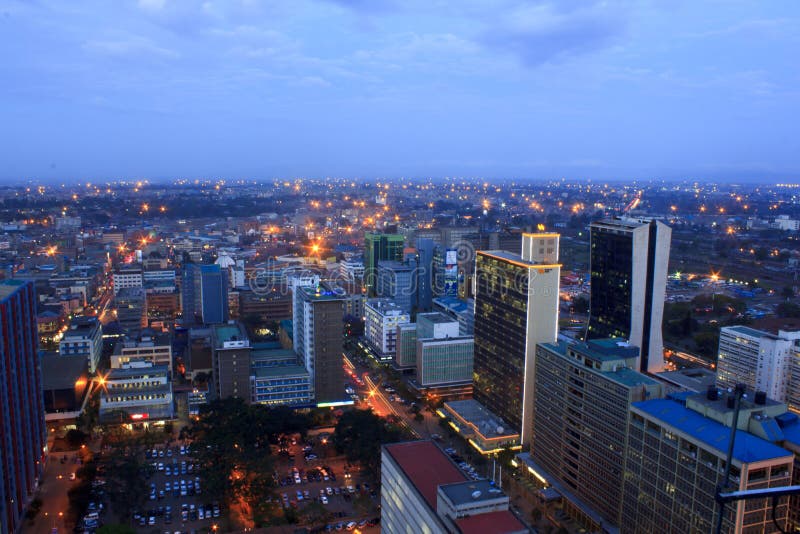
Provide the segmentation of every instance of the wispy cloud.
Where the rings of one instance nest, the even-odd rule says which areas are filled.
[[[89,40],[84,43],[84,48],[88,51],[113,56],[132,56],[136,55],[151,56],[155,56],[167,59],[176,59],[180,57],[180,53],[178,51],[158,45],[148,38],[140,36],[126,36],[118,38],[94,40]]]
[[[588,2],[574,5],[545,2],[532,4],[522,4],[508,10],[500,16],[498,21],[482,33],[480,40],[494,50],[515,54],[526,66],[533,67],[550,62],[557,62],[570,57],[610,47],[626,30],[625,11],[611,7],[605,2]]]

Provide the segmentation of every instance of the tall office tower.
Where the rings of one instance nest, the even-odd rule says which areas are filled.
[[[476,259],[475,284],[475,304],[473,398],[500,418],[516,432],[521,432],[523,444],[529,444],[533,414],[533,388],[535,349],[536,343],[555,343],[558,329],[560,266],[558,262],[559,234],[523,234],[522,256],[502,251],[478,251]]]
[[[378,297],[391,299],[402,309],[407,313],[411,313],[416,310],[417,300],[417,269],[415,260],[402,262],[390,261],[379,261],[377,271],[376,289]]]
[[[427,312],[431,311],[432,307],[434,276],[433,269],[433,264],[435,245],[433,239],[427,238],[418,238],[416,242],[417,254],[417,299],[416,308],[418,312]]]
[[[217,397],[222,399],[233,397],[242,399],[248,404],[252,402],[251,379],[251,345],[244,326],[239,323],[234,324],[217,324],[212,327],[212,363],[214,382]]]
[[[365,236],[364,265],[364,282],[367,289],[368,296],[373,297],[377,296],[376,285],[378,262],[383,261],[403,261],[404,237],[400,234],[387,234],[367,232]]]
[[[293,326],[295,343],[294,349],[311,376],[314,397],[317,404],[343,401],[344,372],[342,366],[344,296],[338,292],[323,284],[315,286],[298,286],[295,291],[296,303],[294,311],[294,322]]]
[[[622,493],[625,442],[628,411],[632,402],[662,397],[662,387],[659,382],[633,369],[638,359],[639,349],[613,339],[539,345],[536,350],[534,421],[531,456],[543,475],[568,500],[581,502],[599,514],[607,524],[617,525]]]
[[[665,398],[633,403],[628,424],[620,524],[622,532],[712,532],[719,514],[719,507],[715,498],[717,490],[723,483],[734,405],[732,399],[711,388],[706,394],[687,395],[678,393]],[[733,491],[789,486],[796,455],[769,440],[781,441],[786,448],[800,449],[800,427],[796,415],[786,412],[786,406],[761,396],[748,396],[748,400],[742,400],[733,451],[729,486]],[[763,498],[727,504],[722,531],[728,533],[777,532],[772,519],[772,498]],[[788,498],[779,499],[775,517],[778,523],[785,529],[789,508]]]
[[[0,320],[2,324],[0,335],[0,532],[18,532],[22,524],[24,511],[35,491],[44,466],[46,447],[46,431],[44,419],[44,400],[40,362],[37,354],[38,344],[36,317],[36,301],[34,284],[28,281],[6,280],[0,283]]]
[[[720,334],[717,367],[717,384],[725,388],[734,387],[738,384],[744,384],[750,389],[766,392],[768,397],[780,402],[787,402],[791,379],[791,367],[792,359],[795,355],[795,345],[800,336],[800,332],[789,332],[781,331],[775,335],[744,326],[721,327]]]
[[[184,263],[181,285],[181,306],[183,323],[189,325],[195,324],[198,320],[201,313],[201,288],[200,265],[193,263]]]
[[[210,265],[202,265],[200,269],[201,285],[200,283],[202,322],[206,324],[218,324],[228,321],[228,301],[227,292],[228,288],[227,275],[226,271],[216,264]]]
[[[590,315],[587,332],[587,339],[593,339],[614,337],[623,338],[640,348],[639,371],[658,372],[664,368],[663,351],[662,322],[671,235],[671,228],[660,222],[626,218],[614,218],[595,222],[591,224],[590,267],[591,276]]]

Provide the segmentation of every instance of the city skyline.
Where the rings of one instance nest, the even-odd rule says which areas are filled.
[[[142,0],[110,5],[96,2],[63,3],[3,1],[0,5],[0,42],[7,52],[0,110],[8,127],[0,135],[0,155],[4,162],[0,182],[98,180],[136,178],[212,177],[265,179],[298,176],[397,177],[481,176],[490,179],[687,179],[761,181],[789,179],[797,175],[797,139],[791,135],[799,101],[792,51],[798,49],[798,7],[788,3],[734,3],[523,2],[504,0],[492,3],[352,2],[328,0],[282,3]]]

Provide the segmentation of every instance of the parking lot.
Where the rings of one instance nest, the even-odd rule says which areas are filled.
[[[380,515],[376,508],[380,500],[379,490],[374,483],[366,479],[357,467],[351,466],[341,457],[329,457],[326,448],[321,446],[318,439],[308,443],[301,443],[298,437],[290,438],[277,450],[279,459],[275,473],[277,498],[284,509],[293,508],[301,510],[311,503],[319,503],[330,513],[332,518],[325,526],[330,530],[346,530],[348,525],[353,529],[358,527],[361,532],[378,531],[377,524]]]
[[[188,448],[180,444],[169,447],[157,447],[146,452],[144,459],[154,467],[153,475],[148,479],[149,489],[148,500],[143,509],[134,511],[133,524],[139,531],[162,530],[170,529],[184,531],[213,529],[213,525],[219,525],[223,514],[220,503],[210,496],[205,496],[197,468],[188,453]]]

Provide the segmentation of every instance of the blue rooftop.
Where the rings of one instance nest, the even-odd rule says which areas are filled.
[[[730,434],[730,428],[725,426],[683,406],[677,401],[666,399],[656,399],[633,403],[632,406],[674,428],[687,434],[718,452],[723,456],[727,453]],[[791,452],[745,431],[739,430],[736,435],[733,454],[734,458],[743,463],[747,463],[791,456]]]

